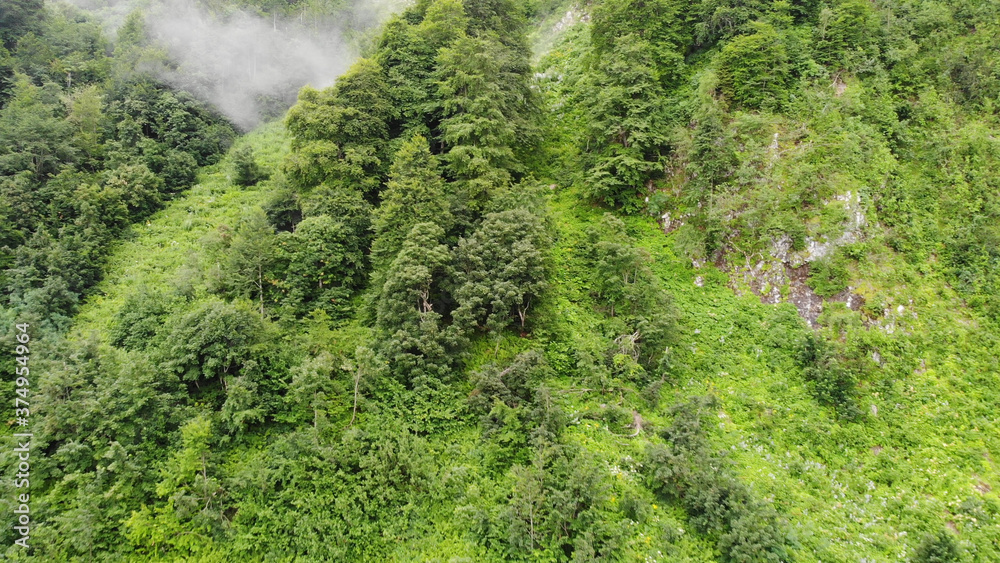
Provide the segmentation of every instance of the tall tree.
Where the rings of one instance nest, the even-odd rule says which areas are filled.
[[[619,40],[633,34],[643,40],[647,45],[661,81],[667,86],[676,82],[681,76],[684,69],[684,55],[692,39],[685,17],[685,5],[677,0],[606,0],[598,3],[593,12],[591,39],[593,58],[598,59],[615,55]]]
[[[488,214],[481,225],[471,237],[460,240],[457,252],[458,264],[456,298],[459,305],[454,314],[456,324],[466,329],[482,326],[496,333],[506,327],[515,315],[524,330],[528,312],[546,285],[543,249],[546,244],[546,236],[539,216],[523,208]]]
[[[379,264],[387,264],[392,261],[412,227],[419,223],[435,223],[447,232],[452,226],[451,202],[440,174],[438,159],[431,152],[427,139],[420,135],[415,135],[401,146],[394,159],[389,181],[382,195],[382,203],[376,212],[375,229],[376,237],[372,246],[373,259]]]
[[[388,162],[386,153],[390,121],[398,112],[392,105],[382,66],[374,59],[361,59],[333,87],[320,91],[307,87],[300,92],[298,103],[287,113],[286,126],[293,136],[293,151],[285,165],[291,179],[302,188],[310,188],[325,182],[335,186],[343,186],[362,191],[368,198],[374,198],[384,179]]]
[[[77,152],[71,141],[72,128],[58,113],[61,108],[46,101],[47,95],[42,88],[33,85],[27,76],[19,75],[16,79],[10,102],[0,111],[0,174],[14,174],[21,171],[28,171],[39,181],[58,172],[61,167],[74,160]]]
[[[39,27],[45,16],[43,0],[5,0],[0,6],[0,40],[5,48],[13,48],[19,38],[26,33],[39,30]]]
[[[329,313],[342,315],[347,311],[348,301],[354,290],[362,285],[366,268],[366,257],[364,251],[364,240],[342,222],[326,215],[302,219],[293,233],[283,236],[287,258],[283,288],[288,291],[284,302],[297,314],[304,314],[315,308],[323,309]]]
[[[236,294],[258,299],[261,318],[265,313],[265,291],[269,282],[268,278],[270,267],[275,258],[277,240],[273,229],[262,211],[256,210],[244,218],[227,252],[225,270],[230,276],[225,282]]]
[[[628,34],[617,39],[611,54],[598,60],[587,85],[591,102],[588,118],[588,129],[584,141],[588,191],[595,200],[631,211],[640,208],[642,192],[650,181],[662,174],[668,149],[666,101],[659,71],[649,43],[638,35]]]
[[[449,47],[442,49],[438,57],[435,75],[443,119],[440,128],[445,161],[449,175],[458,181],[462,195],[473,210],[481,209],[494,190],[504,186],[523,172],[516,146],[531,146],[535,134],[528,120],[535,107],[535,96],[528,85],[529,68],[521,55],[489,35],[481,37],[462,36]]]
[[[401,380],[415,387],[431,386],[449,376],[459,343],[459,335],[453,327],[445,326],[442,311],[448,303],[447,284],[451,271],[451,251],[441,243],[445,232],[434,223],[421,223],[414,226],[404,241],[402,248],[390,267],[380,294],[377,311],[376,326],[381,340],[380,353],[389,361],[392,372]]]
[[[235,375],[250,364],[258,354],[264,338],[264,326],[260,318],[247,306],[240,303],[229,303],[219,300],[209,300],[188,313],[175,318],[166,332],[160,350],[165,368],[187,382],[198,382]]]
[[[789,57],[781,36],[773,26],[765,23],[755,24],[756,33],[740,36],[728,41],[718,56],[718,72],[721,89],[727,97],[735,103],[749,109],[777,109],[789,95],[787,89],[790,79]]]

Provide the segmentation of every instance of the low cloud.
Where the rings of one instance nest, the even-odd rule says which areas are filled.
[[[358,55],[358,39],[383,21],[402,3],[394,0],[344,2],[340,8],[324,10],[337,15],[303,14],[289,18],[234,10],[219,14],[203,7],[211,0],[74,0],[76,6],[93,13],[111,29],[115,29],[132,9],[141,9],[151,38],[169,54],[170,63],[145,69],[173,87],[184,90],[211,104],[242,128],[249,129],[268,116],[280,115],[294,100],[299,89],[306,84],[319,88],[331,85],[350,65]],[[331,0],[329,5],[336,6],[339,2]]]

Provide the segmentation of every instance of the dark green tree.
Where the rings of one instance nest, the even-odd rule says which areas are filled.
[[[232,156],[233,162],[233,183],[239,186],[253,186],[263,180],[267,179],[268,175],[256,160],[253,148],[248,145],[236,150]]]
[[[590,240],[589,250],[594,272],[594,294],[607,308],[609,315],[613,317],[620,313],[631,314],[639,311],[641,307],[643,292],[650,289],[649,255],[644,250],[633,245],[622,221],[610,213],[605,213],[599,229],[592,229],[589,234]]]
[[[616,56],[619,41],[629,41],[628,36],[633,35],[642,39],[651,53],[658,75],[665,86],[670,86],[680,78],[684,69],[684,55],[692,39],[689,26],[685,20],[685,4],[676,0],[628,0],[622,1],[607,0],[597,3],[592,16],[591,44],[593,48],[593,57],[597,59]]]
[[[348,301],[354,290],[362,286],[366,269],[366,259],[362,240],[345,224],[327,215],[304,218],[296,227],[294,232],[283,236],[283,249],[287,256],[287,260],[282,288],[287,291],[284,301],[295,313],[301,315],[318,308],[339,316],[347,311]]]
[[[856,403],[858,376],[839,352],[838,346],[827,341],[823,336],[810,333],[806,337],[799,354],[799,363],[803,366],[803,377],[812,384],[817,399],[820,403],[834,408],[838,416],[848,420],[853,420],[860,416],[861,412]]]
[[[939,532],[927,534],[918,546],[910,560],[913,563],[956,563],[962,560],[960,551],[953,535],[945,530],[940,530]]]
[[[598,59],[585,87],[591,102],[588,113],[586,136],[584,140],[584,157],[587,191],[593,199],[610,206],[620,206],[629,211],[634,211],[642,205],[642,193],[653,179],[662,175],[668,150],[666,103],[659,71],[648,42],[634,33],[617,38],[612,53]]]
[[[748,109],[778,109],[788,97],[788,91],[791,81],[788,53],[780,35],[774,27],[765,23],[755,24],[755,33],[736,37],[727,42],[718,56],[718,73],[721,90],[733,103]]]
[[[114,192],[126,206],[129,221],[135,222],[145,218],[160,208],[161,204],[161,195],[165,188],[163,180],[154,174],[143,164],[136,165],[124,165],[110,172],[104,186]]]
[[[20,37],[28,32],[39,31],[41,25],[45,18],[45,14],[43,0],[5,0],[0,6],[0,39],[2,46],[9,49],[13,48]]]
[[[493,191],[504,186],[523,171],[515,149],[518,144],[531,146],[533,133],[527,119],[532,111],[535,97],[528,86],[529,67],[518,58],[518,54],[493,38],[465,36],[458,39],[450,46],[441,50],[438,56],[435,76],[442,117],[440,139],[449,176],[457,181],[465,204],[474,210],[481,210]]]
[[[456,358],[461,335],[452,327],[445,325],[443,313],[450,299],[447,289],[451,271],[452,254],[446,245],[441,244],[445,232],[434,223],[419,223],[413,227],[403,243],[401,250],[390,266],[377,303],[376,328],[380,336],[380,354],[389,361],[393,374],[402,381],[417,387],[431,387],[450,377],[452,364]]]
[[[134,350],[143,350],[152,345],[164,322],[168,313],[169,302],[164,296],[144,288],[127,297],[122,307],[115,316],[109,334],[111,344],[124,348]]]
[[[679,502],[687,512],[692,524],[715,539],[725,561],[735,563],[764,562],[777,563],[788,560],[788,538],[775,510],[769,505],[755,498],[751,490],[737,478],[728,459],[712,450],[705,428],[704,409],[715,407],[714,399],[696,398],[671,408],[675,420],[661,432],[665,444],[649,445],[644,466],[654,491]]]
[[[529,310],[546,286],[544,253],[547,243],[547,237],[541,220],[536,214],[524,209],[516,209],[487,215],[478,229],[469,238],[460,240],[457,251],[458,264],[455,295],[458,306],[454,313],[455,322],[466,331],[481,326],[496,334],[507,327],[513,318],[517,318],[524,331]]]
[[[375,239],[372,245],[372,254],[376,263],[389,264],[401,247],[402,242],[413,226],[419,223],[435,223],[448,232],[453,222],[446,186],[440,175],[438,160],[431,152],[426,137],[416,135],[401,146],[394,159],[389,181],[382,195],[382,203],[376,212],[375,229]]]
[[[699,203],[710,206],[710,200],[716,187],[725,182],[732,174],[738,163],[732,140],[726,130],[724,120],[726,114],[721,102],[716,98],[718,91],[718,78],[714,72],[708,71],[701,76],[698,88],[699,105],[693,117],[696,123],[692,136],[691,150],[689,159],[693,177],[687,195],[689,208],[697,208]]]

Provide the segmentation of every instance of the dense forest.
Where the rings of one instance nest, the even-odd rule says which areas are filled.
[[[1000,171],[1000,4],[984,0],[421,0],[377,5],[341,0],[191,0],[186,3],[4,0],[0,7],[0,307],[8,444],[0,453],[1,556],[12,561],[651,561],[732,562],[837,561],[1000,562]],[[251,20],[327,38],[309,46],[317,64],[298,66],[306,51],[290,51],[258,67],[276,73],[236,106],[218,93],[258,81],[254,53],[231,73],[214,73],[169,43],[172,31],[156,23],[183,3],[204,29],[225,30]],[[331,86],[303,81],[348,59],[354,60]]]

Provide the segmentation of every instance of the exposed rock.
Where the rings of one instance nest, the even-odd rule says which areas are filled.
[[[809,276],[810,266],[806,264],[798,268],[787,268],[789,279],[789,301],[795,305],[801,317],[807,321],[808,325],[813,329],[817,326],[816,322],[823,309],[823,299],[812,290],[806,283]]]
[[[865,299],[850,288],[825,299],[816,294],[807,283],[810,270],[810,263],[828,256],[836,247],[860,241],[866,221],[859,194],[849,191],[823,203],[830,205],[843,204],[847,215],[842,234],[833,240],[825,238],[818,240],[807,236],[805,240],[806,248],[799,251],[793,250],[793,241],[786,233],[774,239],[767,255],[752,266],[748,256],[745,266],[724,257],[718,261],[719,267],[730,273],[731,288],[739,295],[743,289],[748,289],[760,298],[762,303],[775,304],[785,301],[792,302],[811,328],[815,328],[825,302],[843,302],[850,310],[857,311],[865,305]],[[663,216],[665,230],[677,228],[682,221],[670,217],[669,213]],[[693,261],[696,268],[701,266],[697,261]],[[734,232],[733,237],[739,236]]]
[[[675,218],[671,216],[670,211],[661,216],[661,223],[665,234],[669,234],[684,225],[684,220],[690,217],[690,213],[681,214]]]

